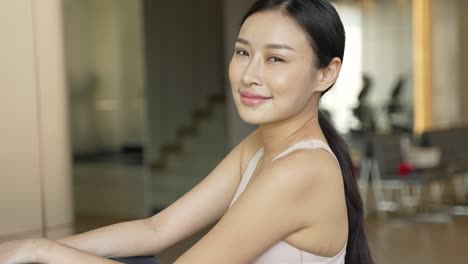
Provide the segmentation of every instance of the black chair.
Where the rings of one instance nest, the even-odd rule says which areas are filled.
[[[116,258],[111,258],[112,260],[123,263],[128,264],[160,264],[160,263],[157,258],[156,258],[152,256],[143,256],[139,257],[134,257]]]
[[[454,128],[438,130],[429,131],[424,133],[426,140],[430,145],[438,147],[442,153],[442,162],[450,169],[452,173],[462,173],[468,171],[468,127],[460,127],[458,128]]]
[[[417,169],[404,176],[398,175],[398,166],[404,161],[401,146],[401,134],[387,134],[385,135],[374,135],[371,140],[372,156],[371,178],[373,191],[375,196],[376,208],[379,214],[384,216],[389,211],[409,212],[413,213],[427,205],[427,202],[440,198],[439,191],[435,189],[432,185],[436,184],[436,187],[440,189],[437,184],[443,181],[443,176],[439,168],[429,169]]]
[[[455,128],[441,129],[429,131],[426,132],[422,135],[428,145],[438,147],[441,151],[441,163],[445,170],[446,175],[452,179],[452,186],[455,202],[466,202],[468,199],[468,127],[457,127]]]

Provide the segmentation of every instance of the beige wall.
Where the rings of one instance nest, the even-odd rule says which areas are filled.
[[[458,0],[433,0],[433,73],[433,124],[434,128],[443,128],[456,126],[460,124],[461,118],[461,111],[459,99],[460,89],[460,79],[458,67],[461,49],[459,31]]]
[[[0,241],[19,238],[44,236],[52,238],[72,233],[73,218],[71,196],[70,168],[66,93],[64,74],[60,0],[34,1],[5,0],[0,3],[0,16],[3,20],[0,24],[0,33],[2,40],[0,47],[0,71],[0,104],[2,108],[0,112],[0,183],[0,210],[2,214],[0,218]]]
[[[468,67],[466,64],[468,57],[468,51],[464,48],[468,46],[468,19],[464,13],[468,8],[468,1],[460,0],[433,0],[433,61],[433,120],[434,128],[441,128],[465,125],[468,124],[468,90]]]

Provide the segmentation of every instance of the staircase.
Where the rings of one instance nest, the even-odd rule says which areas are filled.
[[[178,151],[169,151],[164,154],[164,165],[159,168],[152,169],[152,192],[153,210],[155,213],[165,208],[187,192],[211,172],[215,167],[224,157],[228,153],[227,144],[225,106],[224,101],[217,101],[212,103],[208,114],[202,118],[198,118],[195,124],[194,133],[187,133],[180,137],[180,146],[177,147]]]

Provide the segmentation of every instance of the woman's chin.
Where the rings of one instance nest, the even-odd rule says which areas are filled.
[[[244,105],[242,102],[236,102],[236,107],[241,120],[246,123],[249,124],[254,125],[258,125],[266,123],[274,121],[270,119],[273,117],[269,115],[273,112],[267,107],[256,107],[256,108],[249,106]]]
[[[267,122],[267,120],[263,117],[252,114],[246,113],[240,113],[240,119],[244,122],[251,125],[259,125]]]
[[[241,118],[242,121],[247,124],[252,125],[259,125],[262,124],[254,120]]]

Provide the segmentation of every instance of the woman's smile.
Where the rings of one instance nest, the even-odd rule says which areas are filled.
[[[273,98],[250,92],[244,91],[240,93],[242,103],[248,106],[257,106]]]

